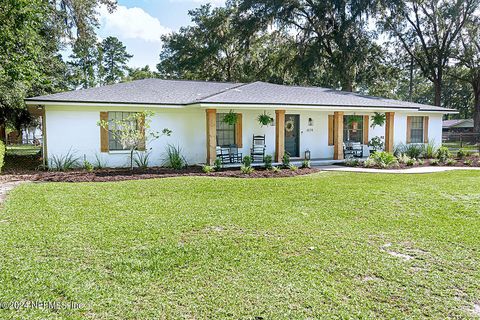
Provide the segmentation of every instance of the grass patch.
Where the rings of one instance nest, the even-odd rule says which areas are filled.
[[[468,318],[479,298],[480,194],[480,173],[456,171],[435,174],[409,175],[327,173],[291,178],[263,179],[242,179],[189,177],[107,183],[71,183],[25,184],[12,191],[0,216],[0,301],[71,301],[84,304],[81,309],[52,311],[47,309],[0,310],[6,317],[33,318],[112,318],[133,319],[156,318],[318,318],[327,316],[335,318]]]

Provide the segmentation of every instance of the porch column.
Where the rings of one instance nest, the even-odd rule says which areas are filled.
[[[275,110],[276,117],[275,128],[276,132],[275,137],[275,161],[277,162],[281,162],[284,154],[285,146],[285,128],[284,130],[285,122],[285,110]]]
[[[217,145],[216,138],[216,109],[206,109],[206,137],[207,155],[206,164],[213,165],[216,158],[216,143]]]
[[[388,152],[392,153],[393,152],[394,138],[394,117],[395,113],[393,112],[386,112],[385,131],[385,151]]]
[[[344,159],[343,148],[343,122],[344,112],[334,112],[334,160],[340,160]]]

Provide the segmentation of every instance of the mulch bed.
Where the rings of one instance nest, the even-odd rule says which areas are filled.
[[[425,159],[423,164],[421,166],[420,164],[410,165],[410,166],[404,163],[399,163],[398,166],[385,168],[376,166],[374,167],[370,167],[368,168],[381,169],[386,169],[390,170],[401,169],[405,169],[417,167],[441,166],[460,167],[480,167],[480,158],[476,157],[467,157],[464,159],[455,159],[456,163],[452,165],[449,165],[445,163],[440,162],[436,164],[432,165],[431,163],[431,159]],[[465,160],[469,160],[473,163],[470,165],[465,164]],[[349,166],[352,167],[364,167],[363,164],[360,164],[356,166]],[[339,164],[342,165],[347,166],[349,165],[342,163],[344,164]]]
[[[242,174],[239,169],[223,169],[220,171],[207,174],[202,171],[201,167],[193,166],[179,170],[175,170],[168,168],[158,167],[154,167],[143,170],[137,169],[133,171],[126,169],[103,169],[92,172],[88,172],[84,170],[79,170],[64,172],[56,172],[38,171],[28,173],[24,172],[17,174],[9,174],[10,178],[17,180],[25,180],[47,182],[101,182],[148,179],[184,176],[198,176],[221,177],[246,178],[265,178],[288,177],[310,174],[320,170],[313,168],[299,168],[296,172],[289,169],[283,169],[278,172],[257,168],[250,174]]]

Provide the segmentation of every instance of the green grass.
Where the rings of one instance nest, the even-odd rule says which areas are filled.
[[[261,317],[265,319],[318,318],[472,318],[475,304],[480,302],[480,171],[457,171],[436,174],[410,175],[323,173],[303,177],[270,179],[242,179],[190,177],[110,183],[65,184],[53,183],[21,185],[11,193],[0,215],[0,301],[62,301],[82,303],[83,307],[77,310],[22,309],[18,310],[0,310],[0,318],[49,318],[142,319],[159,318],[232,319]],[[406,260],[396,254],[408,255]]]
[[[20,156],[30,156],[38,154],[40,152],[41,148],[40,146],[28,145],[7,145],[6,152],[7,155]]]

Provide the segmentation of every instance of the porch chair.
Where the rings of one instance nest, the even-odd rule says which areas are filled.
[[[238,148],[237,145],[233,144],[231,144],[229,150],[230,162],[233,163],[238,163],[242,162],[243,156],[241,155],[243,154],[238,152]]]
[[[229,163],[230,163],[230,149],[228,148],[217,146],[216,149],[216,158],[220,160],[222,164]]]
[[[251,154],[252,162],[264,162],[265,151],[266,147],[265,142],[265,135],[253,135],[253,141],[251,150]]]

